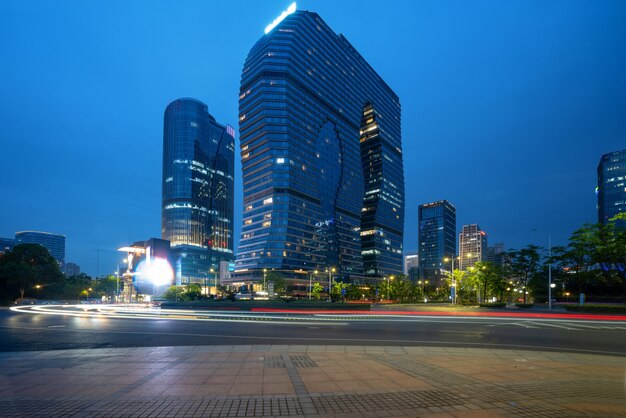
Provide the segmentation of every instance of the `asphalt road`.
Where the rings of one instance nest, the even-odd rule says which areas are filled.
[[[626,355],[626,322],[553,320],[514,318],[470,318],[423,316],[416,318],[391,318],[331,321],[327,322],[279,321],[210,320],[206,321],[159,319],[84,318],[80,317],[23,313],[0,310],[0,351],[17,351],[85,348],[238,344],[327,345],[403,345],[509,348],[566,351]]]

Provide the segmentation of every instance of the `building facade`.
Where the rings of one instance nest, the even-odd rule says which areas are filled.
[[[403,272],[412,282],[416,282],[419,278],[419,256],[418,252],[408,252],[404,257],[404,267]]]
[[[606,224],[613,216],[626,211],[626,150],[622,150],[605,154],[601,157],[597,170],[598,181],[597,190],[598,223]]]
[[[198,100],[186,98],[176,100],[169,104],[165,110],[164,121],[162,200],[162,238],[171,242],[177,283],[202,282],[211,268],[218,269],[220,261],[232,261],[234,257],[233,233],[234,195],[234,129],[228,125],[222,126],[209,114],[207,106]]]
[[[495,243],[492,245],[488,246],[487,250],[486,261],[490,262],[498,266],[503,266],[504,243],[500,242],[501,243]]]
[[[0,254],[4,253],[4,252],[12,250],[13,248],[16,244],[16,240],[11,238],[0,238]]]
[[[418,205],[418,246],[420,270],[420,278],[425,279],[438,280],[449,270],[456,253],[456,209],[451,203],[446,200]]]
[[[397,96],[343,36],[335,34],[315,12],[295,11],[268,31],[251,49],[245,62],[241,82],[239,112],[244,198],[243,225],[234,274],[258,281],[264,268],[279,271],[287,280],[302,276],[302,272],[335,270],[338,277],[381,277],[402,272],[402,253],[404,210],[404,188],[400,120],[400,104]]]
[[[39,244],[47,248],[50,253],[57,261],[62,269],[65,262],[65,251],[66,237],[62,235],[39,231],[21,231],[15,233],[15,238],[16,244]]]
[[[71,262],[68,262],[64,264],[63,273],[67,276],[65,277],[70,277],[74,276],[79,275],[81,271],[79,265],[75,263]]]
[[[472,224],[468,225],[464,225],[462,231],[459,235],[459,270],[466,270],[470,267],[472,267],[478,262],[486,261],[488,244],[487,235],[477,224]]]

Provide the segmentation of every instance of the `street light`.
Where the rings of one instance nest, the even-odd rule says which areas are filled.
[[[217,277],[216,270],[214,268],[210,268],[210,273],[214,274],[213,275],[214,281],[214,285],[216,293],[217,295]]]
[[[456,304],[457,291],[456,286],[456,278],[454,275],[454,260],[460,257],[445,257],[442,261],[446,262],[450,261],[451,265],[451,268],[450,273],[452,277],[453,283],[452,285],[454,289],[453,288],[454,291],[452,300],[452,304]]]
[[[265,267],[263,270],[263,289],[265,292],[266,288],[266,274],[267,270]]]
[[[387,277],[387,285],[388,283],[387,289],[388,295],[387,295],[389,300],[391,301],[391,294],[390,281],[394,279],[394,276],[392,275]]]
[[[548,309],[552,311],[552,288],[555,286],[552,286],[551,263],[551,234],[548,232],[542,231],[538,229],[532,228],[531,230],[533,231],[546,233],[548,237],[548,293]]]
[[[310,272],[309,277],[309,295],[308,299],[311,300],[312,288],[312,275]],[[316,275],[318,274],[318,270],[315,270],[314,273]]]
[[[333,274],[336,270],[335,267],[333,267],[328,269],[329,276],[328,299],[329,303],[331,301],[331,297],[332,281],[332,272]]]

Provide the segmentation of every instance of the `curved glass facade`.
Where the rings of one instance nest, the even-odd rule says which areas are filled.
[[[239,115],[244,197],[243,225],[236,265],[238,271],[273,269],[282,271],[288,278],[290,272],[320,270],[334,266],[340,276],[397,274],[402,272],[402,247],[404,212],[404,187],[400,124],[401,109],[398,97],[384,82],[342,35],[335,34],[315,12],[295,11],[259,40],[250,51],[243,68],[240,93]],[[370,119],[375,120],[375,131],[371,128]]]
[[[182,283],[203,281],[212,266],[216,271],[221,260],[230,261],[234,259],[233,245],[234,173],[234,131],[231,127],[219,125],[209,113],[206,104],[194,99],[178,99],[168,105],[164,117],[164,137],[162,199],[162,238],[170,241],[176,262],[175,270],[177,277]]]
[[[39,244],[47,248],[52,256],[56,259],[60,266],[63,266],[65,262],[65,251],[66,237],[62,235],[39,231],[21,231],[15,233],[15,238],[16,244],[23,244],[27,243],[32,244]]]

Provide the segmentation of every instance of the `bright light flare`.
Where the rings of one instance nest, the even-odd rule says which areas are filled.
[[[296,3],[294,2],[286,9],[288,10],[283,11],[280,16],[275,19],[272,23],[265,28],[265,34],[267,34],[276,26],[289,15],[295,12],[296,10]]]
[[[172,268],[166,259],[158,258],[153,258],[150,263],[141,262],[137,268],[137,276],[142,279],[147,281],[158,287],[171,284],[173,283],[174,273]]]

